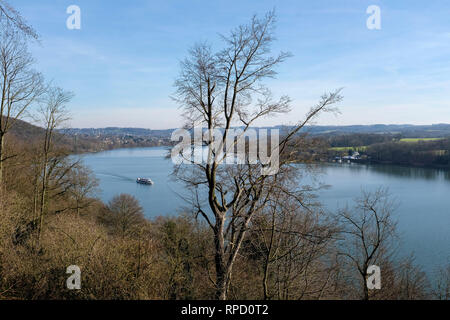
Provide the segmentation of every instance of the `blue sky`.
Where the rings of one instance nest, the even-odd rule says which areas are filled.
[[[278,78],[268,83],[276,95],[287,94],[293,98],[293,110],[289,115],[262,120],[259,125],[287,124],[296,122],[323,93],[344,86],[344,100],[340,105],[341,115],[325,115],[316,123],[338,125],[388,123],[406,123],[417,124],[450,123],[450,0],[339,0],[286,0],[280,1],[258,0],[135,0],[131,1],[115,0],[9,0],[41,35],[41,43],[30,46],[39,70],[56,84],[77,94],[70,104],[72,117],[71,126],[79,127],[130,126],[157,129],[179,127],[182,123],[177,106],[169,97],[174,92],[173,83],[178,73],[179,63],[186,55],[188,48],[196,42],[206,40],[219,47],[218,33],[226,33],[232,28],[249,20],[253,14],[262,14],[275,7],[278,19],[274,51],[289,51],[294,55],[279,68]],[[66,29],[67,7],[74,4],[81,8],[81,30]],[[378,5],[381,9],[381,30],[369,30],[366,26],[368,5]]]

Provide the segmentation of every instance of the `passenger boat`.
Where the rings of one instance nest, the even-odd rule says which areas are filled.
[[[153,185],[154,183],[151,179],[147,178],[137,178],[136,182],[140,184],[149,185]]]

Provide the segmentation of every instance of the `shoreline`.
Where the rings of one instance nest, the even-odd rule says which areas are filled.
[[[437,170],[450,171],[450,166],[430,164],[412,163],[398,163],[390,161],[363,160],[359,159],[360,160],[350,160],[351,163],[371,165],[379,165],[383,166],[385,165],[389,165],[407,168],[412,168],[433,169]],[[93,154],[110,151],[124,149],[133,149],[156,148],[170,148],[172,145],[161,145],[157,146],[121,146],[116,148],[106,149],[91,151],[77,152],[73,152],[72,155],[76,155]],[[317,161],[312,163],[318,164],[325,163],[335,163],[339,164],[338,162],[330,160],[324,161]],[[300,161],[296,163],[301,163]]]
[[[389,161],[384,161],[364,160],[350,160],[351,163],[353,163],[371,165],[388,165],[401,167],[408,168],[412,168],[433,169],[446,171],[450,171],[450,166],[440,165],[431,164],[411,163],[400,163]],[[327,161],[330,163],[337,163],[339,162],[331,161]]]

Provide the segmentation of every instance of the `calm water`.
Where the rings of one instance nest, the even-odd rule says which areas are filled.
[[[400,247],[401,253],[414,252],[417,263],[421,264],[430,275],[436,266],[450,263],[450,171],[392,166],[370,166],[354,164],[329,164],[321,166],[322,170],[321,181],[331,187],[319,193],[319,198],[329,210],[344,206],[360,194],[361,188],[372,190],[386,185],[399,204],[395,216],[402,242]],[[165,159],[166,149],[161,147],[151,148],[123,149],[83,155],[84,162],[92,169],[100,182],[101,199],[106,202],[118,193],[129,193],[138,198],[148,217],[154,217],[160,215],[176,215],[185,203],[182,197],[185,193],[182,186],[171,179],[172,163],[170,159]],[[151,186],[140,185],[135,182],[137,177],[149,177],[156,183]]]

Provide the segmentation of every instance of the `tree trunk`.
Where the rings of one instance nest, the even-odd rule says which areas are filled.
[[[264,300],[268,300],[269,296],[268,287],[268,280],[269,268],[272,251],[274,239],[275,229],[275,214],[273,211],[272,216],[271,236],[268,251],[265,261],[264,268],[263,286],[264,296]]]
[[[41,198],[39,214],[38,238],[38,245],[40,245],[41,240],[41,236],[44,218],[44,216],[46,213],[46,208],[48,181],[48,172],[47,168],[48,164],[48,158],[47,137],[47,133],[44,148],[44,155],[43,164],[42,171],[43,169],[42,177],[42,181]]]
[[[369,293],[367,285],[367,268],[368,263],[364,264],[364,272],[361,274],[363,279],[363,300],[369,300]]]
[[[46,169],[47,164],[45,164],[44,167],[43,179],[42,186],[41,194],[40,213],[39,217],[38,236],[38,245],[40,245],[41,240],[41,236],[44,218],[44,217],[46,210],[46,203],[47,183],[47,167]]]
[[[364,281],[363,285],[364,291],[364,295],[363,300],[369,300],[369,294],[366,281]]]
[[[2,133],[0,133],[0,196],[3,188],[3,156],[5,143],[4,142],[4,134]]]
[[[227,296],[227,292],[228,282],[227,272],[225,262],[225,252],[223,232],[224,222],[224,218],[217,218],[216,224],[214,232],[215,250],[215,255],[216,277],[216,299],[221,300],[226,300]]]

